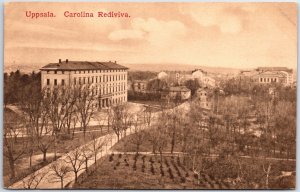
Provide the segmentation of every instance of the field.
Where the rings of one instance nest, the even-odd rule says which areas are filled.
[[[87,178],[81,178],[77,184],[75,184],[74,188],[79,189],[229,189],[230,187],[226,182],[216,179],[206,174],[201,174],[200,178],[189,169],[186,168],[183,164],[183,159],[175,156],[163,156],[162,167],[159,156],[149,155],[135,155],[113,154],[105,158],[101,165],[94,170]]]

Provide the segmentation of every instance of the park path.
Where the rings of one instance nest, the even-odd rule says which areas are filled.
[[[43,175],[43,177],[37,185],[38,186],[32,186],[37,189],[61,189],[61,182],[52,174],[54,173],[51,169],[52,164],[58,161],[64,161],[64,162],[68,160],[68,156],[72,156],[72,155],[76,150],[80,150],[84,148],[89,148],[90,150],[93,146],[93,141],[91,141],[62,156],[55,161],[47,165],[40,169],[8,187],[10,189],[23,189],[27,187],[26,185],[31,181],[34,175]],[[102,143],[105,139],[105,146],[103,146],[101,152],[97,156],[97,160],[111,153],[111,149],[118,141],[116,134],[108,134],[97,138],[97,142]],[[70,171],[72,172],[68,172],[64,180],[64,187],[73,182],[75,178],[74,172]],[[135,107],[131,110],[133,114],[137,114],[141,111],[138,108],[139,104],[135,104]],[[133,129],[129,128],[123,136],[127,136],[134,133]],[[176,107],[182,109],[187,109],[188,103],[184,103]],[[88,160],[88,168],[94,164],[94,160]],[[86,171],[82,169],[78,172],[78,176]],[[162,112],[156,112],[153,116],[155,118]],[[71,167],[71,163],[66,163],[66,165]],[[89,150],[84,149],[87,151]],[[84,167],[84,165],[81,166]],[[173,109],[168,109],[171,110]],[[82,160],[84,159],[79,159]]]

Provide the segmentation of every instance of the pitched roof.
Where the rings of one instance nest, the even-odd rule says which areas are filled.
[[[292,72],[292,69],[290,69],[286,67],[259,67],[255,70],[260,71],[281,71]]]
[[[63,61],[60,63],[50,63],[41,68],[40,70],[100,70],[121,69],[128,69],[127,67],[120,65],[114,62],[108,61],[110,62],[98,62],[80,61],[71,61],[65,62],[67,61]]]
[[[177,87],[171,87],[170,86],[169,91],[176,92],[187,92],[191,90],[184,86],[179,86]]]

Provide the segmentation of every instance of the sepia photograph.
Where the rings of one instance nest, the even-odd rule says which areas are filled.
[[[298,16],[297,2],[270,2],[266,3],[250,2],[102,2],[5,2],[4,7],[4,60],[3,143],[3,188],[10,189],[107,189],[113,190],[128,189],[134,190],[157,189],[191,189],[214,190],[275,189],[294,190],[296,186],[296,124]]]

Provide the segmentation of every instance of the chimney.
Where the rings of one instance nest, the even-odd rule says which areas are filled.
[[[59,59],[59,63],[61,63],[61,59]]]
[[[68,63],[68,59],[66,59],[66,63]]]
[[[113,62],[116,64],[117,62],[118,61]]]

